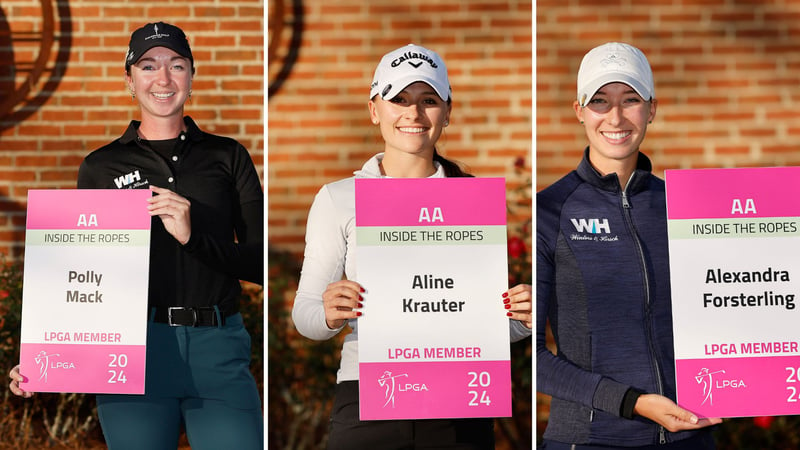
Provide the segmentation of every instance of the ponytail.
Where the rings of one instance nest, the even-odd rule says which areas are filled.
[[[446,177],[472,177],[475,176],[466,172],[455,162],[449,160],[441,156],[434,147],[433,160],[439,163],[443,168]]]

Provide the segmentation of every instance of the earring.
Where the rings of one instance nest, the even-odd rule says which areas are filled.
[[[190,88],[188,95],[188,99],[191,99],[192,97],[193,92]]]
[[[446,126],[448,126],[449,125],[449,121],[445,120],[443,125]]]
[[[585,122],[581,120],[580,123],[580,125],[583,125],[584,123]]]

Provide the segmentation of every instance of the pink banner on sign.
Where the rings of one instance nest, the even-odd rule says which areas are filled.
[[[505,180],[501,178],[426,178],[422,179],[400,178],[355,178],[357,221],[357,226],[434,226],[483,225],[505,225],[507,212],[505,202],[497,202],[498,198],[505,199]],[[420,220],[425,213],[431,220]]]
[[[676,360],[676,376],[678,396],[681,406],[702,417],[740,417],[770,415],[789,415],[800,414],[800,355],[782,356],[731,358],[690,359]]]
[[[22,343],[20,350],[20,371],[29,381],[19,384],[23,390],[34,392],[66,392],[143,394],[145,374],[145,346],[93,344],[52,344]]]
[[[28,208],[27,221],[27,229],[53,230],[94,229],[112,230],[119,229],[134,230],[149,229],[151,219],[147,210],[147,198],[151,197],[151,191],[144,189],[116,190],[87,190],[29,190],[28,195],[28,204],[35,204],[36,208]],[[141,204],[141,208],[129,208],[130,202],[120,200],[128,198],[136,204]]]
[[[486,417],[511,417],[510,361],[441,361],[421,362],[387,362],[361,363],[359,367],[360,399],[360,419],[365,420]]]
[[[800,196],[788,194],[800,191],[800,167],[771,167],[767,168],[715,169],[665,170],[668,219],[702,219],[784,217],[800,217]]]

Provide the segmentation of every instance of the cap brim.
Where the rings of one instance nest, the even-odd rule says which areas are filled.
[[[624,73],[617,72],[615,73],[607,73],[593,80],[584,87],[578,94],[578,101],[581,106],[586,106],[586,104],[596,93],[601,88],[607,84],[617,82],[626,84],[632,88],[645,100],[651,100],[653,95],[644,83],[631,75]]]
[[[190,60],[193,62],[193,59],[191,55],[187,55],[183,53],[184,49],[178,49],[170,45],[165,45],[164,41],[155,41],[144,45],[141,49],[140,47],[141,54],[137,56],[135,61],[129,62],[126,59],[126,68],[130,66],[135,65],[142,57],[145,53],[153,48],[160,47],[165,47]]]
[[[396,80],[392,83],[390,89],[385,94],[377,91],[380,87],[376,88],[375,92],[371,93],[371,98],[378,94],[385,100],[391,100],[407,87],[416,82],[423,82],[431,86],[442,100],[447,101],[450,97],[449,86],[442,86],[439,82],[438,86],[434,78],[423,76],[415,73],[414,75],[400,78]]]

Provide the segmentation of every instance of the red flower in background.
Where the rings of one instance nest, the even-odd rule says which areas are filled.
[[[775,418],[774,416],[758,416],[753,418],[753,423],[757,426],[763,429],[769,429]]]
[[[511,258],[520,258],[525,254],[527,250],[524,242],[521,238],[516,236],[513,236],[508,239],[508,253]]]

